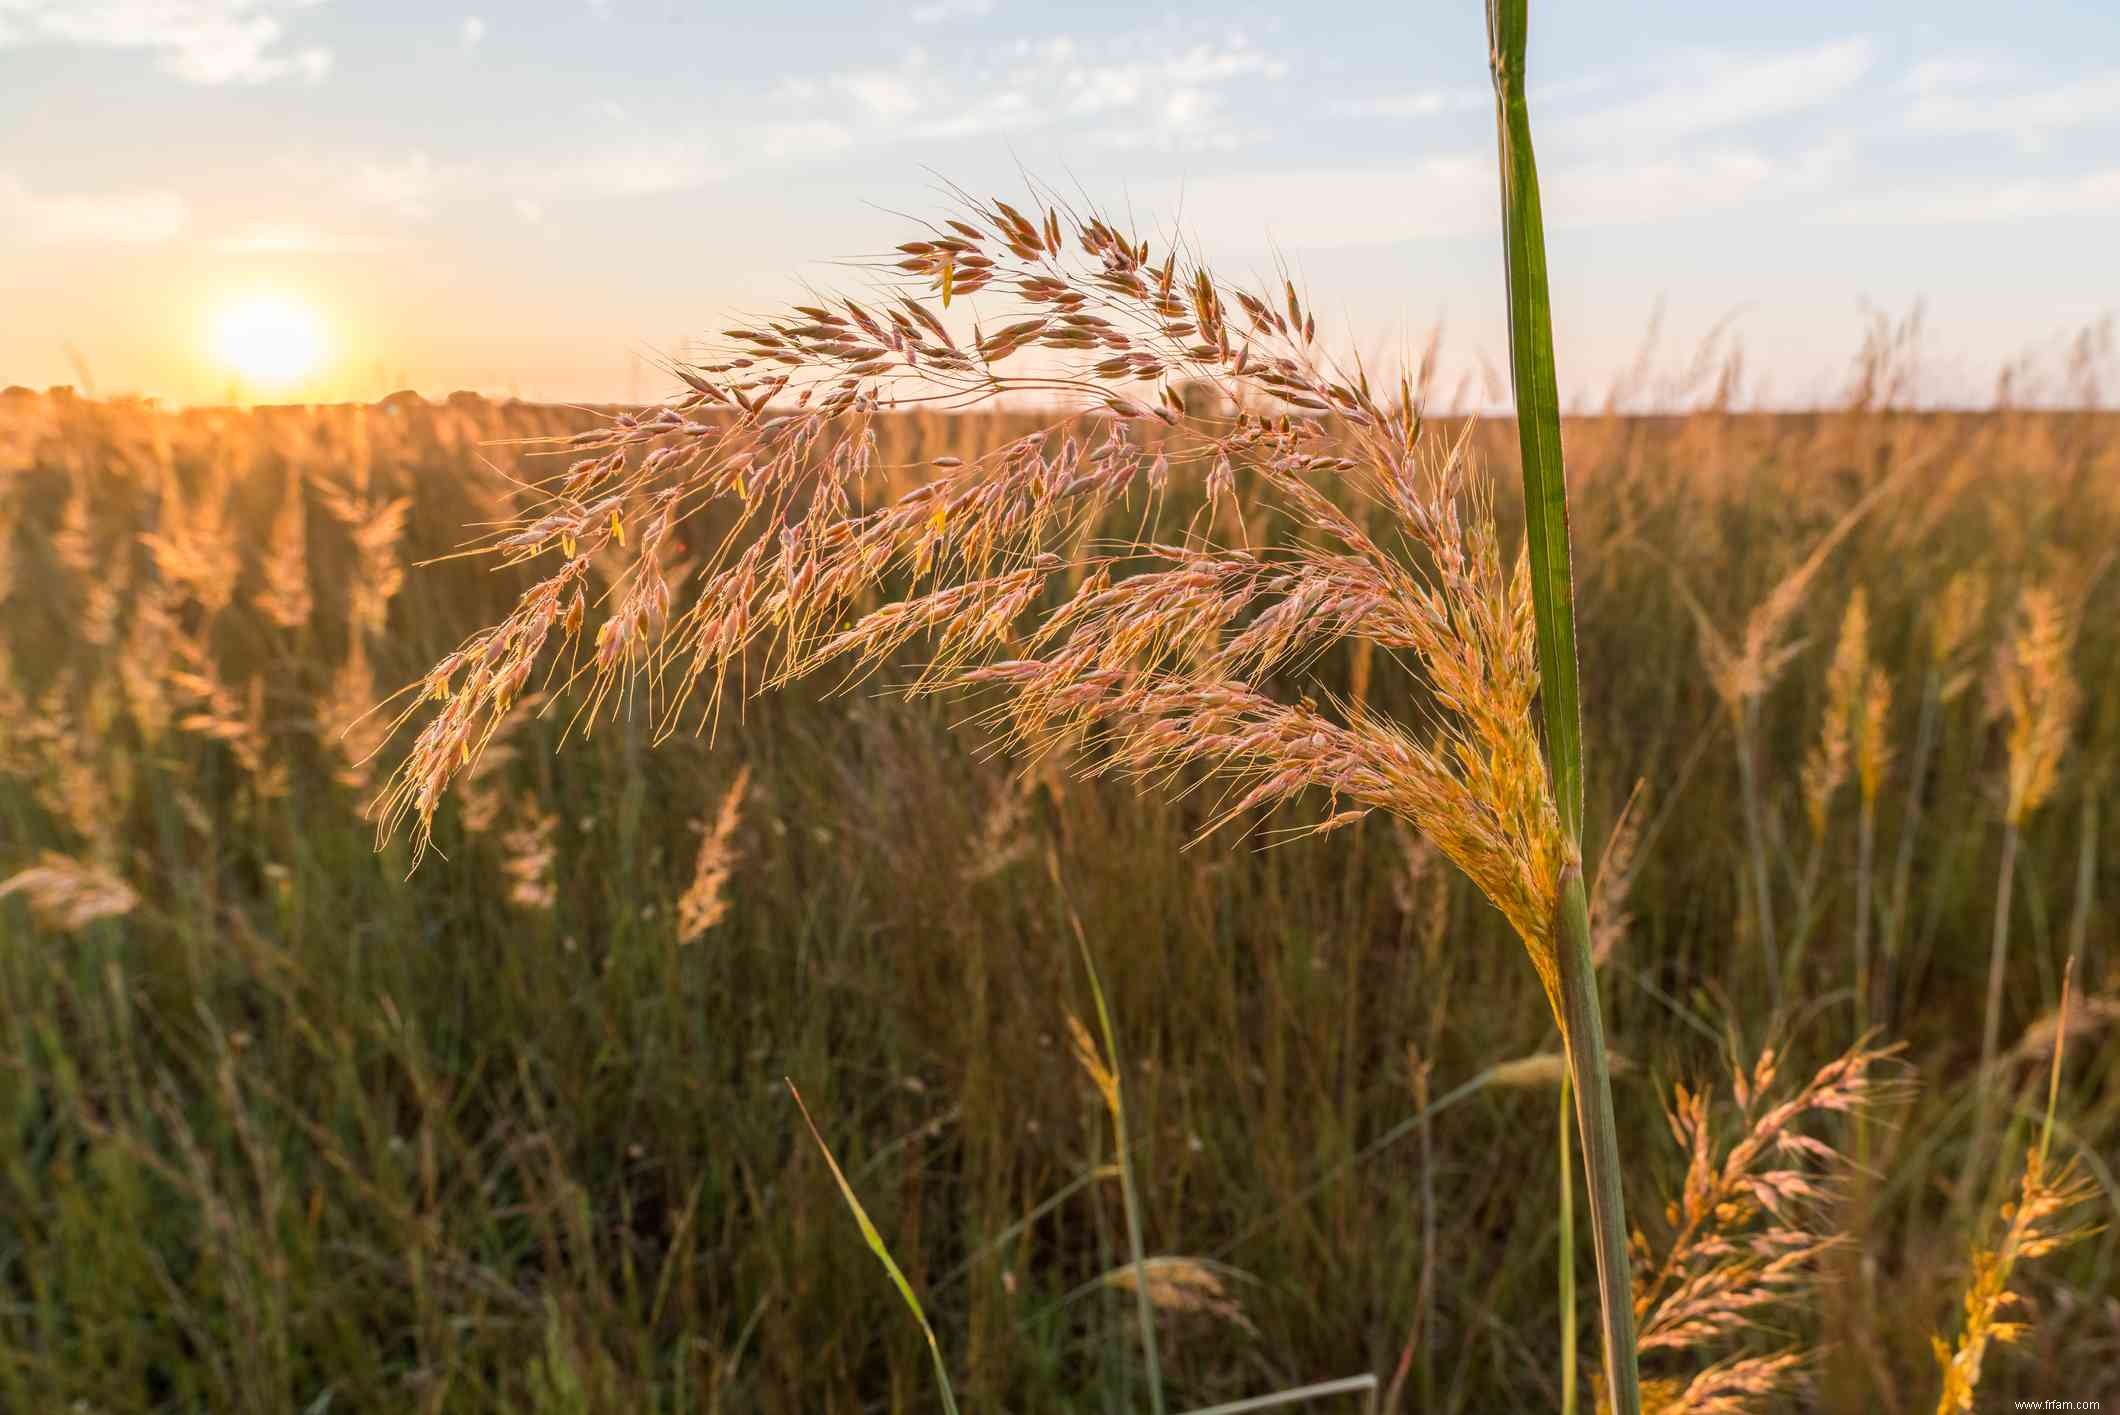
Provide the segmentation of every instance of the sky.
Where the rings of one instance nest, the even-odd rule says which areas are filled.
[[[1012,0],[709,4],[638,0],[442,4],[373,0],[0,0],[0,383],[69,383],[190,403],[232,396],[373,397],[400,387],[574,400],[655,399],[670,389],[655,363],[731,320],[861,276],[834,262],[883,250],[949,203],[944,184],[1012,198],[1033,178],[1127,217],[1156,243],[1181,230],[1237,282],[1290,266],[1335,343],[1391,360],[1440,327],[1452,367],[1468,378],[1505,361],[1493,119],[1480,3],[1033,4]],[[2057,367],[2067,340],[2120,308],[2120,4],[1555,2],[1533,3],[1529,93],[1545,195],[1563,393],[1591,404],[1636,360],[1658,312],[1656,360],[1676,370],[1712,329],[1742,344],[1751,400],[1786,406],[1835,397],[1869,320],[1923,308],[1922,381],[1935,402],[1980,402],[2013,357]],[[263,297],[310,312],[322,350],[314,372],[282,388],[248,388],[219,337],[232,311]]]

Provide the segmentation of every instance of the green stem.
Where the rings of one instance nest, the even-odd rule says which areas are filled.
[[[1969,1197],[1984,1158],[1994,1120],[1995,1099],[1998,1088],[1993,1068],[2000,1041],[2000,1012],[2006,978],[2014,871],[2019,844],[2019,829],[2013,821],[2006,825],[1998,882],[1979,1071],[1976,1085],[1977,1105],[1973,1144],[1966,1167],[1963,1194]]]
[[[1578,1366],[1575,1249],[1573,1210],[1573,1160],[1571,1135],[1572,1085],[1564,1074],[1559,1090],[1558,1152],[1559,1205],[1558,1279],[1559,1283],[1561,1349],[1562,1415],[1576,1415],[1578,1404]]]
[[[1105,995],[1079,921],[1071,919],[1091,986],[1101,1036],[1113,1080],[1113,1090],[1108,1102],[1117,1142],[1117,1158],[1130,1257],[1133,1269],[1136,1310],[1153,1415],[1165,1415],[1166,1399],[1163,1386],[1156,1320],[1150,1289],[1139,1198],[1137,1193],[1126,1112],[1126,1080]]]
[[[1587,899],[1580,871],[1571,867],[1564,879],[1560,903],[1559,958],[1565,1041],[1570,1061],[1588,1190],[1601,1310],[1604,1361],[1613,1415],[1639,1415],[1640,1405],[1635,1344],[1631,1272],[1622,1194],[1622,1175],[1590,933]]]
[[[1923,783],[1935,741],[1940,693],[1939,675],[1933,667],[1926,673],[1913,753],[1909,765],[1906,802],[1895,859],[1888,914],[1890,931],[1884,940],[1885,976],[1881,993],[1889,1010],[1896,993],[1900,960],[1906,937],[1915,846],[1923,809]]]
[[[1562,877],[1556,924],[1564,1044],[1568,1051],[1586,1171],[1599,1285],[1604,1362],[1613,1415],[1640,1415],[1629,1261],[1617,1142],[1585,891],[1579,863],[1583,824],[1583,764],[1569,523],[1542,214],[1525,92],[1527,0],[1488,0],[1487,19],[1496,112],[1510,335],[1511,375],[1522,463],[1527,537],[1541,676],[1540,691],[1553,796],[1570,862]]]
[[[1871,1012],[1871,974],[1870,941],[1872,904],[1871,887],[1875,848],[1875,800],[1867,794],[1862,800],[1858,844],[1855,908],[1854,965],[1858,1036],[1875,1024]]]
[[[1750,851],[1760,946],[1769,982],[1772,1011],[1779,1013],[1782,1003],[1783,979],[1777,943],[1763,814],[1753,750],[1757,724],[1756,699],[1747,699],[1739,715],[1737,745],[1742,803]]]
[[[2094,902],[2099,818],[2096,788],[2086,791],[2082,804],[2076,882],[2069,935],[2069,965],[2082,975],[2090,966],[2090,960],[2085,957]]]

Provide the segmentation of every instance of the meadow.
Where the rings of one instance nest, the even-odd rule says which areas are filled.
[[[1254,807],[1204,836],[1230,801],[1001,758],[965,703],[820,678],[722,709],[712,732],[658,737],[652,703],[578,719],[583,685],[535,679],[434,821],[424,861],[402,832],[378,845],[371,805],[410,738],[367,710],[510,611],[529,570],[449,552],[524,510],[526,490],[610,413],[480,401],[186,411],[15,391],[0,398],[0,881],[0,1407],[19,1410],[905,1410],[933,1408],[930,1353],[860,1236],[782,1081],[790,1077],[929,1314],[961,1400],[972,1409],[1136,1410],[1143,1385],[1125,1207],[1097,1071],[1069,1019],[1093,1016],[1087,951],[1116,1035],[1164,1382],[1177,1409],[1371,1372],[1395,1409],[1469,1411],[1560,1405],[1554,1018],[1503,917],[1418,837],[1374,814],[1319,835],[1320,799]],[[1807,1352],[1809,1387],[1764,1408],[1930,1410],[1978,1248],[1992,1243],[2045,1106],[2065,961],[2076,970],[2053,1142],[2085,1165],[2092,1236],[2017,1270],[2019,1337],[1988,1354],[1980,1398],[2120,1398],[2120,944],[2113,786],[2120,755],[2120,418],[2022,406],[2022,384],[1982,412],[1915,411],[1912,345],[1880,325],[1839,408],[1798,415],[1739,411],[1732,362],[1622,389],[1564,424],[1573,493],[1594,916],[1630,1214],[1653,1236],[1676,1224],[1690,1153],[1664,1115],[1676,1082],[1698,1089],[1725,1135],[1765,1046],[1788,1090],[1877,1025],[1892,1080],[1862,1121],[1820,1108],[1817,1134],[1857,1159],[1817,1202],[1837,1235],[1802,1294],[1721,1335],[1732,1350]],[[881,415],[877,457],[901,479],[1036,427],[1022,412]],[[1392,655],[1337,643],[1314,670],[1336,697],[1419,723],[1435,702]],[[1521,535],[1512,424],[1435,418],[1494,479],[1504,540]],[[1212,511],[1192,488],[1157,512],[1178,527]],[[1999,878],[2010,946],[1993,992]],[[1694,408],[1668,417],[1620,412],[1645,396]],[[1685,1367],[1683,1350],[1644,1354],[1644,1377]]]

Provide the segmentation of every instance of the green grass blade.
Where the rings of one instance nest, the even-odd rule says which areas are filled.
[[[1078,921],[1074,925],[1092,991],[1103,1048],[1114,1082],[1114,1100],[1111,1107],[1131,1260],[1136,1273],[1135,1294],[1153,1415],[1165,1415],[1166,1406],[1162,1383],[1159,1349],[1139,1205],[1125,1117],[1125,1081],[1104,992]]]
[[[1487,15],[1496,112],[1509,318],[1512,385],[1517,412],[1547,744],[1556,807],[1571,850],[1577,850],[1583,834],[1583,764],[1569,523],[1541,209],[1525,91],[1527,0],[1488,0]],[[1564,1038],[1568,1049],[1584,1155],[1599,1291],[1604,1366],[1614,1415],[1639,1415],[1640,1402],[1621,1173],[1585,893],[1580,867],[1571,861],[1556,902],[1554,940],[1559,956]]]
[[[935,1366],[943,1406],[948,1415],[957,1415],[957,1407],[948,1374],[936,1337],[918,1297],[894,1259],[822,1137],[792,1080],[783,1078],[805,1122],[868,1246],[882,1264],[923,1332]]]
[[[1541,693],[1556,803],[1570,840],[1579,843],[1583,832],[1583,765],[1567,495],[1561,448],[1560,412],[1541,206],[1523,81],[1527,23],[1526,0],[1488,0],[1488,20],[1497,110],[1512,387],[1517,417],[1541,676]]]

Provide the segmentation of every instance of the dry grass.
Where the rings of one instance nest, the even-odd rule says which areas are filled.
[[[1407,1406],[1460,1411],[1554,1405],[1552,1008],[1519,959],[1542,809],[1509,800],[1522,742],[1477,716],[1522,695],[1512,496],[1482,506],[1478,468],[1511,466],[1510,429],[1429,418],[1387,510],[1374,457],[1274,467],[1374,435],[1324,415],[1296,447],[1225,400],[1182,388],[1175,424],[1096,409],[1053,432],[1050,409],[869,412],[867,467],[841,508],[775,481],[776,412],[699,406],[676,422],[476,404],[185,414],[44,398],[1,405],[0,525],[0,877],[22,880],[0,900],[0,1108],[15,1124],[0,1209],[19,1246],[0,1259],[0,1403],[13,1408],[309,1408],[567,1408],[851,1409],[927,1398],[933,1369],[770,1086],[793,1073],[923,1301],[967,1403],[1027,1409],[1140,1396],[1125,1234],[1107,1121],[1086,1110],[1054,999],[1078,984],[1062,903],[1079,911],[1128,1034],[1127,1117],[1149,1254],[1190,1254],[1252,1326],[1163,1307],[1164,1371],[1174,1397],[1201,1404],[1404,1363]],[[1873,1003],[1921,1084],[1873,1120],[1863,1214],[1796,1201],[1782,1220],[1741,1184],[1731,1253],[1770,1233],[1860,1244],[1878,1279],[1817,1319],[1811,1263],[1744,1285],[1701,1246],[1666,1290],[1766,1316],[1648,1350],[1664,1399],[1740,1399],[1808,1372],[1830,1404],[1914,1410],[1937,1389],[1929,1319],[1962,1291],[1975,1218],[1938,1194],[1967,1155],[1981,1027],[1992,1011],[2005,1086],[2046,1052],[2062,955],[2079,934],[2093,1001],[2073,1003],[2058,1112],[2092,1158],[2114,1147],[2113,834],[2085,830],[2120,724],[2094,690],[2060,715],[2033,662],[2094,686],[2120,673],[2116,579],[2095,567],[2120,528],[2110,420],[2079,413],[1924,416],[1887,408],[1775,419],[1710,406],[1683,420],[1573,420],[1585,665],[1593,822],[1649,783],[1596,870],[1598,931],[1636,1206],[1667,1176],[1657,1096],[1767,1028],[1739,783],[1674,566],[1711,624],[1740,624],[1860,506],[1769,639],[1781,661],[1750,699],[1766,884],[1789,930],[1788,992],[1827,1009],[1783,1033],[1778,1073],[1813,1078],[1865,1024],[1845,995],[1869,894],[1882,947]],[[575,560],[533,675],[483,685],[420,871],[401,845],[373,858],[362,812],[414,733],[359,710],[522,606]],[[2021,1356],[1983,1359],[1982,1401],[2052,1393],[2052,1372],[2114,1369],[2111,1232],[2011,1269]],[[1799,769],[1829,719],[1833,650],[1859,590],[1867,671],[1847,717],[1844,777],[1813,825]],[[668,600],[642,587],[659,492],[713,472],[644,462],[660,445],[744,449],[762,452],[651,547]],[[553,516],[570,462],[613,461],[543,554],[448,560],[464,528]],[[983,765],[997,734],[1079,764],[1193,786],[1183,795]],[[2019,779],[2014,941],[1988,1006],[1996,848]],[[977,707],[818,697],[853,667],[887,688],[945,686],[1000,668]],[[1752,1097],[1705,1106],[1712,1179],[1781,1099],[1745,1068]],[[1484,875],[1477,892],[1417,830],[1420,794],[1481,827],[1452,848]],[[2005,637],[2023,709],[1989,717],[1970,687]],[[848,573],[836,619],[791,618],[784,595],[805,574]],[[1798,1172],[1830,1196],[1838,1165],[1769,1144],[1740,1173]],[[1691,1138],[1669,1227],[1644,1210],[1652,1278],[1684,1225]],[[743,639],[691,676],[716,606],[736,605]],[[441,715],[505,657],[456,660]],[[1868,830],[1881,853],[1873,888],[1837,865]],[[1859,1153],[1816,1108],[1783,1130]],[[1185,849],[1217,822],[1272,849]],[[699,722],[729,672],[711,741],[654,729]],[[1068,654],[1105,689],[1067,697]],[[1420,1045],[1422,1101],[1404,1085],[1406,1043]],[[973,349],[957,288],[943,326]],[[1415,507],[1440,529],[1384,535]],[[1416,1203],[1415,1133],[1435,1205]],[[866,570],[840,535],[891,553]],[[712,947],[675,946],[708,913]]]

